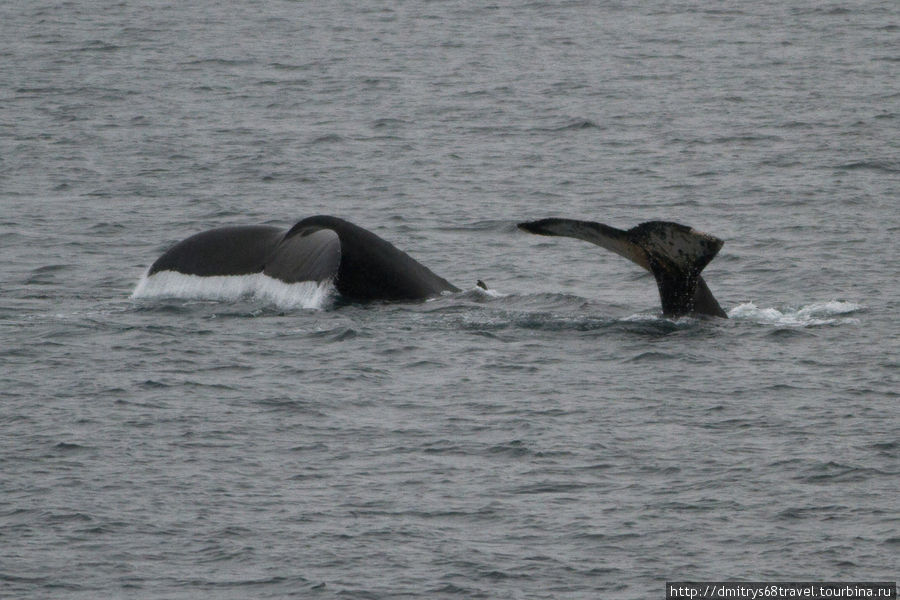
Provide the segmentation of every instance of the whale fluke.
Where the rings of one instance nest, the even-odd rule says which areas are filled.
[[[727,314],[719,305],[700,274],[703,269],[717,254],[724,242],[718,238],[677,223],[660,221],[646,222],[626,231],[593,222],[556,218],[551,218],[517,224],[520,229],[540,235],[572,237],[593,243],[631,260],[654,275],[659,289],[663,312],[666,316],[705,315],[727,318]]]
[[[288,231],[270,226],[243,226],[218,228],[196,234],[176,244],[155,261],[148,271],[148,278],[159,272],[168,271],[204,277],[248,275],[262,273],[287,283],[333,281],[338,292],[347,299],[358,301],[385,300],[419,300],[439,295],[445,291],[460,290],[379,236],[350,222],[332,216],[313,216],[300,221]]]

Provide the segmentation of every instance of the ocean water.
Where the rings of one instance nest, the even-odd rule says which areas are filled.
[[[5,1],[0,8],[0,598],[656,598],[667,580],[896,580],[900,565],[900,410],[898,406],[900,174],[900,6],[894,0],[762,2],[263,2],[181,3]],[[281,284],[262,278],[144,280],[147,267],[174,242],[210,227],[244,224],[289,225],[313,214],[335,214],[376,232],[464,290],[422,303],[348,305],[325,286]],[[549,216],[595,220],[625,229],[652,218],[686,223],[727,241],[703,275],[731,319],[662,319],[654,281],[635,265],[583,241],[525,235],[514,223]]]

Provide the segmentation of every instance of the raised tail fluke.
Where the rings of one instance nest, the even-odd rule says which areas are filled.
[[[646,222],[626,231],[598,223],[568,219],[552,218],[532,222],[520,223],[519,228],[532,233],[543,235],[573,237],[593,243],[631,260],[653,274],[657,282],[664,314],[671,316],[702,314],[727,318],[725,311],[720,307],[699,273],[715,256],[723,244],[722,240],[677,223],[657,221]]]
[[[518,228],[538,235],[572,237],[593,243],[635,262],[649,271],[650,267],[648,258],[644,250],[632,241],[629,232],[611,227],[600,223],[558,218],[546,218],[538,221],[519,223]]]
[[[687,226],[671,222],[651,221],[634,227],[627,232],[632,242],[644,249],[649,260],[650,270],[657,281],[664,314],[678,316],[689,314],[705,314],[728,318],[700,276],[701,271],[717,254],[724,242],[716,237],[695,230]]]

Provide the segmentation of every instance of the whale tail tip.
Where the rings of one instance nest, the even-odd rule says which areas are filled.
[[[657,282],[664,314],[677,316],[688,314],[707,314],[720,317],[727,317],[700,276],[701,272],[717,254],[724,243],[721,239],[678,223],[658,221],[650,221],[632,228],[627,233],[631,241],[646,253],[649,267]]]
[[[594,243],[630,260],[652,273],[657,281],[664,315],[679,316],[691,314],[703,314],[727,318],[727,314],[718,304],[700,274],[705,267],[718,253],[724,242],[720,239],[678,223],[659,221],[646,222],[626,231],[598,223],[558,218],[549,218],[531,222],[518,223],[518,227],[522,230],[541,235],[573,237]]]

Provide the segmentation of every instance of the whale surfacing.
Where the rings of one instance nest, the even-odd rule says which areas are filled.
[[[176,244],[156,260],[148,271],[148,276],[167,271],[204,277],[257,274],[261,273],[287,283],[333,281],[338,292],[350,301],[399,300],[420,300],[440,295],[443,291],[460,291],[456,287],[379,236],[350,222],[331,216],[313,216],[300,221],[287,231],[271,226],[241,226],[217,228],[196,234]]]
[[[593,243],[631,260],[654,275],[658,286],[663,312],[666,316],[705,315],[727,318],[727,314],[719,305],[700,274],[703,269],[717,254],[724,242],[718,238],[677,223],[660,221],[646,222],[626,231],[614,228],[600,223],[560,218],[549,218],[531,222],[518,223],[520,229],[539,235],[573,237]]]

